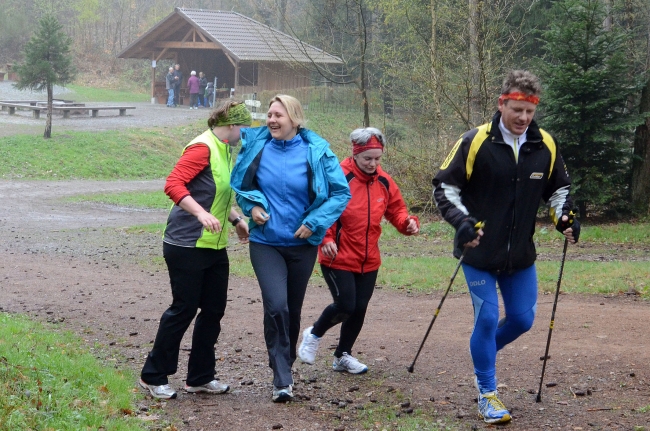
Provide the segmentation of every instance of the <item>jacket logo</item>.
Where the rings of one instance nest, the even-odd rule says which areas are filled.
[[[535,172],[534,172],[530,175],[530,179],[542,179],[543,177],[543,173]]]
[[[377,199],[377,202],[383,202],[384,200],[383,196],[382,198]]]
[[[462,142],[462,138],[456,142],[456,143],[444,161],[440,168],[442,170],[444,170],[448,168]]]

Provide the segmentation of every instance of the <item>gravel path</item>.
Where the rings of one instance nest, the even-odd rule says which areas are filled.
[[[99,111],[99,118],[92,118],[86,115],[72,115],[67,120],[58,115],[53,116],[53,134],[68,130],[102,131],[129,128],[168,127],[194,123],[198,120],[207,119],[210,111],[206,109],[189,110],[189,107],[169,108],[162,104],[141,103],[93,102],[85,105],[90,106],[115,106],[122,105],[135,106],[136,110],[128,110],[126,116],[119,116],[118,110]],[[31,111],[18,111],[13,115],[8,115],[8,111],[0,111],[0,138],[18,133],[34,133],[44,130],[46,118],[43,114],[40,119],[33,119]],[[0,85],[0,100],[47,100],[46,94],[27,91],[20,91],[14,88],[12,82],[2,81]],[[55,87],[54,98],[74,99],[74,93],[65,88]]]

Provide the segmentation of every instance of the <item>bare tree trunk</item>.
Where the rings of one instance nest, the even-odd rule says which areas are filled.
[[[650,214],[650,118],[646,117],[643,124],[636,127],[635,134],[632,165],[632,182],[631,187],[633,208],[642,213]],[[650,78],[647,78],[644,88],[642,89],[639,110],[641,114],[650,114]],[[646,74],[650,69],[650,21],[648,22],[647,35],[648,43],[646,55]]]
[[[632,169],[632,200],[634,208],[642,213],[650,214],[650,118],[646,118],[643,124],[637,126],[635,133]],[[641,113],[650,113],[650,79],[648,79],[642,92],[640,108]]]
[[[472,127],[477,126],[481,121],[480,84],[480,64],[478,48],[479,36],[478,32],[479,18],[479,9],[478,0],[469,0],[469,63],[471,79],[470,86],[470,100],[469,113],[468,117],[472,123]]]
[[[431,36],[430,51],[431,73],[432,86],[434,90],[433,94],[435,114],[435,120],[434,131],[436,140],[439,140],[440,136],[440,123],[442,119],[440,96],[439,80],[437,56],[437,41],[436,37],[437,25],[437,9],[436,0],[431,0],[430,4],[431,12]]]
[[[611,31],[612,23],[612,13],[611,0],[606,0],[604,1],[606,12],[606,16],[604,22],[603,21],[603,26],[606,31]]]
[[[46,124],[44,134],[44,138],[47,139],[51,138],[52,120],[52,116],[53,94],[53,88],[52,84],[48,82],[47,87],[47,109]]]
[[[287,0],[278,0],[277,23],[277,29],[282,32],[285,32],[286,8],[287,8]]]
[[[365,19],[363,15],[363,9],[362,4],[363,0],[359,0],[357,12],[359,36],[359,46],[361,55],[360,62],[360,78],[359,83],[362,99],[364,118],[363,122],[365,128],[370,126],[369,109],[367,90],[366,54],[367,46],[367,31]]]

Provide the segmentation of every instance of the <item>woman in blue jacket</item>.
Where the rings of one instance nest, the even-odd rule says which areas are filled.
[[[269,356],[270,365],[274,373],[272,401],[277,402],[290,401],[293,397],[292,389],[293,381],[291,370],[296,358],[296,347],[299,335],[301,311],[308,281],[312,273],[317,253],[317,247],[321,242],[327,229],[339,218],[351,196],[348,185],[337,158],[329,148],[328,142],[313,132],[304,128],[305,120],[300,102],[291,96],[277,95],[271,100],[267,114],[267,126],[242,130],[242,147],[231,176],[231,186],[235,190],[237,202],[246,216],[250,217],[250,259],[261,288],[264,310],[264,334]]]

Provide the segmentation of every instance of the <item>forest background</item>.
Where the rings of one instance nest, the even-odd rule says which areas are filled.
[[[424,212],[433,210],[430,179],[461,132],[489,120],[494,113],[503,75],[513,68],[526,68],[541,76],[544,89],[536,120],[556,137],[574,183],[573,190],[581,216],[633,219],[650,215],[650,0],[519,0],[513,1],[439,0],[4,0],[0,23],[0,66],[22,62],[22,51],[44,13],[54,13],[73,42],[74,61],[78,71],[76,85],[147,92],[151,85],[150,61],[117,59],[117,54],[177,7],[236,11],[343,58],[343,65],[332,70],[312,66],[313,88],[300,90],[321,94],[324,85],[335,95],[352,94],[354,98],[327,98],[330,105],[343,105],[359,118],[359,124],[379,127],[387,134],[390,146],[384,164],[399,182],[412,209]]]

